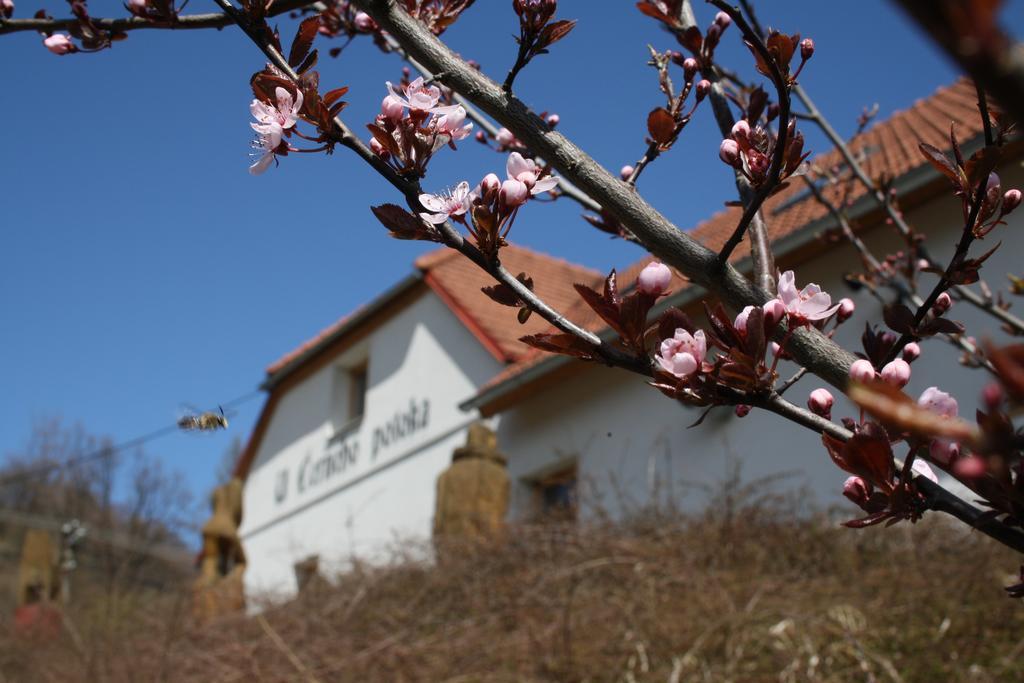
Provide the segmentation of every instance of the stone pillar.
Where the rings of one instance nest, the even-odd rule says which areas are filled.
[[[501,535],[509,502],[509,480],[506,466],[507,460],[497,449],[496,433],[481,423],[475,423],[469,427],[466,444],[454,450],[452,463],[437,479],[436,503],[433,530],[435,540],[483,540],[496,538]]]
[[[209,619],[224,614],[245,609],[243,576],[246,564],[246,558],[238,534],[242,516],[242,482],[236,478],[214,490],[211,496],[212,515],[202,528],[202,548],[199,558],[199,576],[193,584],[194,612],[199,619]]]

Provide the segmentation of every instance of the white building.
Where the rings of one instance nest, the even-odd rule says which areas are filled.
[[[654,502],[697,508],[737,462],[745,480],[787,472],[779,486],[810,486],[821,503],[837,503],[844,474],[832,464],[815,434],[757,411],[740,420],[727,408],[717,408],[701,426],[689,429],[700,413],[671,401],[630,373],[533,351],[516,339],[547,328],[537,316],[519,326],[514,310],[495,304],[479,291],[493,282],[456,252],[438,250],[417,260],[414,274],[268,368],[268,399],[236,471],[245,481],[243,540],[249,559],[247,586],[251,592],[293,592],[297,586],[296,565],[314,556],[328,566],[355,555],[370,556],[397,539],[430,535],[436,477],[448,465],[470,422],[485,417],[496,429],[513,484],[511,518],[524,518],[547,507],[570,505],[584,516],[598,509],[612,514]],[[960,208],[943,178],[922,160],[917,141],[948,148],[949,121],[955,121],[967,152],[978,146],[979,123],[971,86],[959,82],[871,129],[854,142],[870,175],[894,177],[909,222],[927,235],[932,254],[948,258],[961,230]],[[877,302],[865,294],[852,293],[843,282],[844,273],[860,270],[857,254],[848,244],[828,244],[820,236],[835,224],[799,181],[767,203],[765,210],[780,266],[797,269],[798,283],[817,282],[836,297],[850,295],[858,302],[858,315],[839,330],[839,343],[856,351],[865,320],[881,321]],[[531,274],[541,297],[598,332],[603,329],[572,289],[572,282],[600,283],[603,274],[512,246],[501,253],[509,271]],[[970,416],[985,374],[957,365],[958,352],[940,339],[926,341],[908,391],[914,395],[934,383],[962,398],[961,413]],[[1019,255],[1024,221],[1019,214],[988,239],[1005,243],[984,269],[994,288],[1002,288],[1004,274],[1024,271]],[[880,256],[900,248],[895,232],[881,226],[880,211],[856,185],[850,212]],[[732,229],[739,212],[731,208],[696,228],[693,235],[715,249]],[[1004,188],[1024,186],[1020,140],[1008,146],[1000,172]],[[994,320],[966,304],[958,304],[951,317],[1000,339]],[[688,308],[699,307],[703,294],[679,280],[670,302]],[[790,391],[797,403],[821,383],[805,378]],[[621,286],[631,283],[646,259],[621,273]],[[854,414],[844,405],[836,405],[835,415]],[[834,152],[822,164],[839,163]]]

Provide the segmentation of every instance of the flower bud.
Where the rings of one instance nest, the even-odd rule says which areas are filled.
[[[780,345],[776,342],[772,341],[770,345],[771,352],[774,357],[779,357],[782,353],[782,349]]]
[[[842,298],[839,302],[839,307],[837,311],[837,321],[841,323],[846,321],[854,314],[856,306],[852,299],[848,298]]]
[[[496,193],[498,193],[501,187],[501,182],[498,176],[494,173],[490,173],[485,176],[481,182],[481,194],[483,199],[486,203],[490,203],[493,199]]]
[[[7,19],[11,17],[15,8],[13,0],[0,0],[0,17]]]
[[[987,409],[991,412],[998,410],[1004,400],[1004,395],[1002,387],[996,382],[991,382],[984,387],[982,393],[983,402]]]
[[[1018,189],[1009,189],[1003,196],[1002,211],[1003,215],[1009,214],[1021,204],[1022,198],[1022,192]]]
[[[619,170],[620,178],[624,181],[628,180],[632,175],[634,171],[634,167],[631,165],[625,165]]]
[[[63,55],[76,51],[75,47],[68,36],[64,34],[55,34],[46,37],[43,41],[45,47],[54,54]]]
[[[753,310],[753,306],[745,306],[735,319],[734,324],[735,329],[742,334],[746,335],[749,314]]]
[[[705,36],[705,42],[713,46],[717,45],[720,39],[723,28],[719,23],[713,23],[708,29]]]
[[[546,122],[549,128],[554,128],[560,123],[560,118],[558,114],[552,113],[546,117]]]
[[[127,5],[131,12],[138,15],[144,15],[146,12],[148,0],[128,0]]]
[[[762,307],[767,327],[770,328],[778,324],[786,316],[787,312],[785,304],[777,298],[775,298],[765,303]]]
[[[365,32],[374,32],[377,28],[377,24],[369,15],[361,11],[356,13],[353,22],[354,26],[359,30]]]
[[[751,411],[751,406],[744,404],[740,404],[735,406],[735,413],[736,417],[741,418],[746,417]]]
[[[895,359],[883,367],[881,373],[881,377],[885,382],[898,388],[902,388],[909,382],[911,374],[911,369],[909,364],[904,359]]]
[[[868,501],[871,495],[871,485],[860,477],[851,476],[844,482],[843,489],[843,495],[856,504],[863,507]]]
[[[684,79],[686,83],[692,82],[699,69],[699,65],[696,59],[691,56],[683,61],[682,66],[684,74]]]
[[[487,140],[487,137],[483,130],[478,130],[476,134],[475,133],[475,138],[477,142],[486,144]]]
[[[379,142],[375,138],[371,138],[369,144],[371,151],[378,156],[385,159],[389,156],[389,153],[385,147]]]
[[[800,43],[800,50],[801,58],[804,62],[813,56],[815,49],[814,41],[810,38],[805,38]]]
[[[506,210],[511,210],[526,203],[529,195],[529,189],[526,184],[518,180],[508,179],[502,183],[499,193],[499,205]]]
[[[747,162],[751,175],[756,178],[765,176],[770,166],[770,161],[769,157],[755,150],[750,150],[747,155]]]
[[[749,123],[744,119],[740,119],[733,125],[731,132],[731,136],[734,140],[739,141],[747,142],[751,131]]]
[[[721,160],[728,165],[735,168],[740,164],[739,147],[736,141],[730,138],[726,138],[721,142],[719,154]]]
[[[922,258],[917,260],[917,266],[918,270],[927,270],[930,266],[930,262],[926,259]]]
[[[809,411],[827,419],[831,419],[831,410],[834,404],[834,397],[829,391],[823,388],[818,388],[811,392],[807,403]]]
[[[697,102],[701,101],[707,96],[710,91],[711,87],[711,83],[706,79],[702,79],[696,86],[696,98]]]
[[[383,98],[381,105],[381,114],[384,118],[396,123],[403,118],[404,111],[404,107],[401,100],[396,96],[389,94]]]
[[[880,336],[880,340],[883,345],[888,346],[895,344],[898,339],[897,335],[893,332],[889,331],[884,331]]]
[[[933,312],[937,315],[942,315],[950,309],[952,305],[952,301],[950,295],[946,292],[942,292],[935,301],[932,307]]]
[[[727,13],[723,11],[719,11],[715,16],[714,23],[724,29],[730,26],[732,22],[731,17]]]
[[[511,146],[515,142],[515,138],[511,131],[506,128],[502,127],[498,132],[495,137],[498,143],[504,146]]]
[[[981,458],[971,454],[970,456],[958,459],[953,465],[953,471],[956,476],[966,479],[976,479],[985,475],[987,470],[985,461]]]
[[[850,378],[856,382],[865,383],[872,381],[875,377],[876,373],[871,362],[865,359],[859,359],[852,364],[849,373]]]
[[[902,356],[904,360],[910,363],[917,359],[921,353],[921,347],[915,342],[910,342],[905,345],[902,352]]]
[[[660,296],[666,291],[670,284],[672,277],[672,273],[669,267],[657,261],[652,261],[642,270],[637,279],[637,287],[640,292],[652,296]]]

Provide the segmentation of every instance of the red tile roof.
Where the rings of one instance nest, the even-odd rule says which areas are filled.
[[[849,146],[855,155],[866,154],[862,164],[869,176],[897,178],[926,164],[918,148],[918,142],[926,142],[941,149],[948,149],[950,124],[955,122],[958,138],[964,142],[979,135],[981,127],[973,84],[963,79],[949,86],[938,89],[931,97],[917,100],[908,110],[897,112],[886,120],[878,123],[853,140]],[[796,232],[827,213],[826,209],[809,195],[803,182],[796,178],[790,186],[766,201],[763,210],[772,242]],[[731,207],[717,213],[697,226],[690,235],[716,252],[731,234],[741,215],[741,208]],[[481,388],[482,392],[508,381],[550,356],[547,352],[532,349],[517,362],[507,367]],[[577,298],[573,305],[563,309],[568,318],[595,333],[604,328],[604,324],[592,310]],[[626,268],[617,275],[621,287],[633,283],[642,268],[653,259],[646,257]],[[833,150],[812,159],[815,166],[829,168],[843,163],[840,152]],[[749,244],[744,240],[733,252],[731,261],[739,261],[749,256]],[[857,182],[850,195],[851,203],[866,195],[866,190]],[[687,280],[676,274],[672,289],[678,291],[688,286]],[[822,193],[835,201],[841,189],[827,188]]]
[[[492,354],[502,362],[515,362],[531,349],[519,341],[521,336],[547,330],[548,324],[538,316],[533,316],[523,326],[518,323],[515,310],[496,304],[480,290],[495,283],[493,279],[474,264],[451,249],[441,248],[423,255],[416,260],[415,266],[427,284]],[[601,277],[597,271],[514,245],[510,245],[501,251],[501,264],[513,274],[524,272],[534,278],[537,295],[559,310],[577,303],[578,297],[572,286],[574,282],[592,283]],[[379,303],[379,299],[343,317],[267,367],[267,375],[273,375],[285,369],[293,369],[319,347],[336,338],[348,324],[373,305]]]

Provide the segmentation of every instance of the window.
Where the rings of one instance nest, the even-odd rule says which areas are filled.
[[[349,389],[348,404],[348,421],[351,422],[358,420],[364,415],[366,393],[368,386],[368,362],[364,362],[359,365],[348,370]]]
[[[536,515],[542,518],[567,521],[576,519],[577,513],[577,467],[575,463],[534,480],[533,484]]]

